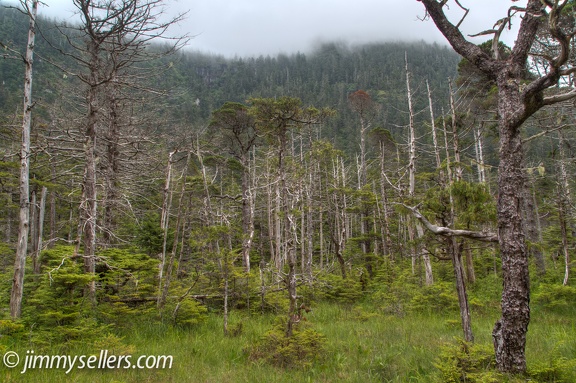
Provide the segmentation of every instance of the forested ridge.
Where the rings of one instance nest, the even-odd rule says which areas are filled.
[[[0,349],[49,354],[113,352],[117,355],[175,354],[175,370],[135,371],[104,370],[104,380],[149,381],[223,381],[235,370],[239,381],[410,381],[523,381],[496,369],[489,329],[499,316],[503,270],[498,237],[499,160],[498,84],[445,46],[420,42],[393,42],[351,46],[344,43],[326,43],[309,52],[229,59],[192,51],[194,40],[147,40],[156,28],[136,38],[150,20],[128,15],[120,28],[113,11],[102,4],[95,4],[106,17],[76,26],[38,17],[34,47],[31,138],[28,157],[20,151],[22,118],[27,108],[22,106],[29,16],[0,6],[0,41],[5,49],[0,65],[0,269],[3,279]],[[576,377],[576,340],[573,319],[576,296],[572,271],[576,213],[573,206],[574,142],[574,100],[568,100],[540,109],[524,122],[522,175],[523,228],[529,254],[534,334],[528,341],[528,377],[534,381],[568,382]],[[26,263],[21,302],[15,309],[14,294],[23,211],[28,214]],[[21,376],[18,368],[4,375],[6,381],[59,381],[64,372],[37,369]],[[22,206],[22,160],[29,160],[29,200]],[[528,84],[538,71],[528,67],[521,80]],[[90,371],[73,372],[80,380],[95,381]],[[151,2],[126,1],[137,10]],[[509,55],[509,48],[500,45],[501,55]],[[562,91],[560,84],[545,95]],[[489,53],[491,43],[479,47]]]
[[[409,43],[382,43],[359,46],[350,46],[344,42],[323,44],[311,52],[231,59],[193,51],[194,39],[190,39],[187,48],[161,61],[170,67],[164,69],[161,76],[152,78],[151,86],[170,95],[161,101],[168,104],[162,113],[167,113],[175,123],[198,129],[208,124],[210,113],[228,101],[244,102],[251,97],[298,97],[306,104],[334,108],[339,114],[325,124],[322,135],[336,143],[339,148],[352,152],[357,150],[358,140],[355,133],[353,114],[348,106],[347,96],[352,92],[361,89],[367,91],[386,107],[382,109],[379,123],[397,130],[406,124],[406,102],[404,64],[405,52],[408,56],[410,68],[420,92],[415,93],[414,100],[418,111],[428,105],[423,83],[428,80],[435,94],[442,95],[442,101],[435,106],[437,114],[446,102],[448,91],[448,78],[455,78],[459,57],[447,47],[419,42]],[[58,99],[58,92],[75,83],[70,75],[63,79],[63,73],[48,62],[66,60],[47,44],[45,39],[67,50],[64,39],[54,27],[56,21],[40,19],[36,52],[37,58],[36,67],[35,100],[44,112]],[[20,106],[23,76],[22,65],[16,60],[2,60],[2,86],[0,97],[3,110],[10,114]],[[14,10],[2,8],[2,40],[21,47],[26,45],[27,27],[26,17]],[[164,130],[175,127],[159,126]],[[418,115],[420,121],[426,118]]]

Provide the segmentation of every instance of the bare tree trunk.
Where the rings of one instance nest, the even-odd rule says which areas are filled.
[[[300,320],[296,316],[297,295],[296,272],[296,257],[294,245],[293,243],[290,243],[294,240],[289,238],[286,251],[288,252],[287,258],[288,264],[287,286],[288,293],[289,299],[289,315],[286,334],[287,337],[291,337],[293,334],[294,324]],[[296,228],[291,227],[292,230]]]
[[[285,229],[284,237],[285,239],[285,250],[287,254],[288,271],[287,280],[287,286],[289,301],[289,313],[286,336],[291,337],[293,333],[294,324],[298,323],[301,319],[297,317],[297,292],[296,269],[296,244],[298,244],[296,218],[293,213],[297,203],[298,196],[289,196],[289,191],[283,166],[281,169],[283,175],[281,176],[282,184],[282,201]]]
[[[260,306],[261,314],[263,314],[265,309],[266,284],[265,281],[264,275],[264,271],[265,263],[264,258],[261,258],[261,260],[259,264],[259,268],[260,288]]]
[[[286,337],[292,337],[294,326],[298,321],[296,317],[297,287],[296,280],[296,245],[297,241],[296,237],[297,229],[293,213],[295,202],[295,198],[290,196],[287,181],[287,177],[284,157],[286,152],[287,145],[286,141],[287,137],[285,128],[280,128],[278,137],[279,141],[278,184],[278,203],[279,209],[278,213],[282,215],[283,227],[277,227],[283,230],[279,238],[282,244],[282,249],[284,253],[281,266],[283,266],[286,261],[288,266],[288,274],[286,277],[286,284],[289,301],[288,319],[286,333]],[[282,221],[278,218],[278,222]]]
[[[448,239],[452,261],[456,279],[457,292],[459,303],[460,313],[464,338],[468,342],[472,342],[474,338],[471,326],[471,320],[469,306],[464,277],[464,271],[462,266],[460,245],[455,237],[453,237]]]
[[[416,154],[416,142],[414,120],[414,112],[412,102],[412,96],[410,83],[410,79],[411,75],[408,69],[407,53],[405,51],[405,70],[406,78],[407,96],[409,112],[409,161],[408,165],[409,177],[409,182],[408,195],[413,198],[415,191],[415,176],[416,168],[415,170]]]
[[[425,270],[425,285],[430,286],[434,284],[433,272],[432,267],[430,256],[427,249],[422,249],[422,257]],[[421,224],[419,222],[415,222],[416,228],[419,237],[422,238],[424,234],[424,231]]]
[[[338,194],[336,191],[332,196],[334,207],[334,223],[331,232],[331,239],[334,246],[334,252],[341,269],[342,278],[346,279],[347,275],[346,270],[346,264],[343,257],[343,253],[347,239],[347,228],[346,205],[346,198],[343,192],[342,195],[342,205]],[[338,157],[333,165],[334,187],[336,189],[345,188],[344,171],[340,172],[340,163]]]
[[[266,170],[265,174],[267,175],[266,193],[267,199],[267,211],[268,233],[268,241],[270,248],[270,262],[277,265],[277,258],[280,254],[276,254],[276,244],[277,240],[276,235],[276,224],[277,216],[276,211],[273,205],[272,192],[272,183],[270,179],[270,176],[272,173],[269,162],[269,158],[266,161]]]
[[[252,248],[254,233],[254,210],[252,194],[253,190],[251,186],[250,160],[245,155],[242,161],[243,166],[242,179],[242,226],[243,230],[242,251],[242,262],[246,273],[250,273],[250,253]]]
[[[229,309],[228,305],[229,291],[229,264],[228,255],[230,251],[226,250],[225,254],[223,270],[223,280],[224,278],[223,295],[224,299],[223,306],[223,328],[224,336],[227,336],[229,334],[228,327],[228,323]]]
[[[415,177],[416,145],[414,121],[414,113],[412,103],[412,96],[410,82],[410,74],[408,67],[407,53],[405,51],[405,71],[406,79],[407,97],[409,112],[409,151],[408,174],[409,181],[408,190],[408,196],[413,197],[415,193]],[[411,217],[408,217],[408,238],[412,245],[412,253],[411,260],[412,274],[415,275],[416,271],[416,258],[418,253],[418,249],[414,243],[415,239],[415,233]]]
[[[483,149],[482,134],[480,128],[473,127],[472,129],[474,134],[475,146],[475,153],[477,166],[478,178],[479,183],[486,183],[486,176],[484,158]]]
[[[409,130],[410,134],[409,143],[409,161],[408,165],[409,177],[408,197],[414,197],[415,193],[416,154],[416,139],[414,117],[414,113],[412,101],[412,95],[410,83],[411,72],[409,72],[408,65],[407,54],[405,51],[405,64],[406,84],[409,114]],[[426,285],[432,285],[433,283],[432,265],[428,253],[424,249],[422,258],[425,269],[425,277]],[[408,227],[409,241],[414,242],[416,234],[421,238],[423,234],[423,230],[421,226],[418,222],[414,222],[416,226],[416,233],[414,232],[414,228],[412,226]],[[412,272],[415,273],[415,265],[417,254],[419,253],[418,245],[414,245],[414,248],[412,256]]]
[[[172,195],[171,186],[173,157],[178,151],[171,151],[168,156],[168,161],[166,171],[166,178],[163,193],[163,201],[161,213],[161,219],[160,226],[163,232],[163,237],[162,252],[160,255],[158,296],[157,304],[160,309],[163,305],[163,293],[164,275],[166,262],[168,234]]]
[[[82,203],[82,208],[84,216],[83,234],[84,254],[84,271],[89,274],[95,275],[95,260],[96,238],[97,202],[96,179],[96,172],[95,135],[92,129],[89,129],[88,135],[84,144],[86,161],[83,186],[84,190],[84,199]],[[91,300],[95,300],[95,279],[89,283],[89,288],[88,293]]]
[[[282,224],[282,220],[280,219],[282,207],[281,202],[279,179],[276,183],[274,191],[274,200],[275,204],[274,213],[274,239],[275,249],[274,253],[276,257],[275,260],[275,264],[277,269],[281,269],[285,263],[285,255],[283,251],[282,230],[283,232]]]
[[[437,168],[440,169],[441,167],[441,160],[437,137],[434,114],[433,109],[433,105],[432,96],[428,80],[426,80],[426,84],[428,97],[430,114],[431,122],[431,128],[433,143],[434,152],[436,163]]]
[[[342,254],[344,245],[344,228],[341,216],[338,207],[338,202],[336,197],[334,197],[335,201],[334,227],[332,231],[332,241],[334,245],[334,252],[338,262],[340,266],[342,278],[346,279],[347,276],[346,271],[346,265]]]
[[[563,281],[563,285],[568,286],[569,274],[570,256],[569,251],[567,221],[566,207],[563,200],[562,196],[558,195],[558,212],[560,228],[561,236],[561,241],[562,253],[564,257],[565,263],[565,273]]]
[[[559,217],[562,240],[562,246],[565,263],[565,273],[563,281],[564,286],[568,285],[570,274],[570,258],[568,238],[568,229],[572,227],[570,223],[573,218],[571,194],[570,186],[568,180],[568,173],[566,167],[566,159],[564,138],[560,130],[558,134],[559,138],[560,170],[559,195]]]
[[[350,222],[350,218],[347,213],[348,209],[346,196],[344,194],[342,197],[343,204],[342,215],[343,221],[344,239],[346,244],[352,235],[352,232]],[[342,184],[341,186],[344,191],[347,185],[346,180],[346,171],[343,157],[339,158],[341,164],[340,168],[342,176],[341,175]]]
[[[465,250],[466,264],[466,281],[471,284],[474,284],[476,281],[475,268],[474,270],[472,251],[468,242],[466,242],[464,252]]]
[[[183,257],[188,246],[189,235],[186,234],[190,232],[190,221],[189,219],[190,215],[190,211],[192,207],[192,199],[190,195],[186,204],[186,209],[183,215],[185,218],[184,222],[182,226],[182,233],[180,241],[180,247],[177,266],[176,273],[177,277],[181,275],[181,268],[183,264],[182,261]]]
[[[463,269],[461,261],[461,257],[460,246],[456,238],[452,237],[447,239],[448,250],[451,256],[455,275],[457,294],[458,294],[461,323],[464,335],[465,341],[473,341],[474,338],[471,327],[471,319]],[[455,213],[454,199],[451,188],[454,182],[452,173],[447,129],[445,119],[443,119],[443,129],[445,145],[447,168],[447,183],[445,186],[449,188],[450,220],[450,225],[454,224],[456,214]]]
[[[183,202],[186,190],[186,181],[188,166],[191,156],[191,151],[189,151],[181,178],[182,182],[181,192],[178,203],[177,214],[175,228],[175,233],[173,241],[172,248],[169,259],[166,265],[166,272],[164,277],[163,286],[158,302],[158,306],[161,310],[163,308],[167,298],[174,268],[174,263],[178,249],[180,230],[183,214]],[[167,235],[165,235],[163,245],[164,247]],[[182,237],[184,236],[183,229],[182,231]],[[166,230],[164,234],[167,234]]]
[[[534,187],[527,183],[524,192],[524,209],[525,229],[527,238],[533,244],[528,248],[529,253],[534,259],[537,271],[539,275],[544,275],[546,272],[546,267],[543,253],[541,247],[542,238],[541,237],[542,233],[541,229],[539,213],[536,198],[535,191],[531,190]]]
[[[52,191],[50,194],[50,216],[49,220],[50,226],[49,243],[48,247],[52,247],[57,234],[56,211],[56,191]],[[51,176],[53,181],[56,177],[55,172],[56,174],[55,165],[51,162]]]
[[[37,227],[37,232],[36,234],[37,238],[35,242],[35,246],[33,249],[34,252],[33,257],[33,270],[34,274],[40,274],[40,256],[43,244],[43,234],[45,211],[47,189],[44,185],[42,188],[41,195],[38,212]]]
[[[111,75],[112,81],[107,87],[107,101],[109,109],[108,122],[108,129],[106,133],[105,146],[106,164],[104,180],[104,195],[103,206],[104,210],[102,228],[103,228],[102,241],[104,245],[109,246],[112,241],[113,234],[116,228],[116,218],[118,203],[118,182],[120,146],[119,144],[120,136],[120,126],[118,112],[117,86],[115,84],[117,77],[115,72]]]
[[[98,83],[98,71],[100,67],[100,60],[98,56],[99,47],[98,42],[91,39],[88,43],[88,52],[90,55],[90,84],[86,98],[88,108],[84,136],[84,154],[85,158],[83,184],[82,185],[83,199],[81,202],[81,210],[83,218],[84,270],[85,272],[95,277],[95,267],[96,261],[95,257],[96,243],[97,211],[97,135],[98,91],[96,84]],[[95,303],[96,286],[94,278],[89,284],[88,289],[88,294],[91,300]]]
[[[313,218],[313,205],[312,194],[313,176],[311,172],[309,178],[309,183],[306,187],[305,193],[306,195],[306,236],[302,238],[302,242],[306,237],[306,249],[305,253],[306,257],[304,264],[303,272],[309,282],[312,280],[312,268],[314,247],[313,238],[314,225]]]
[[[382,210],[383,218],[382,233],[383,239],[384,255],[392,255],[392,241],[390,233],[390,220],[388,208],[388,196],[387,190],[388,190],[386,177],[385,164],[386,159],[385,152],[384,144],[383,141],[380,145],[380,186],[382,198]]]
[[[32,191],[30,201],[30,209],[29,216],[30,214],[29,223],[29,248],[31,248],[33,253],[36,249],[37,231],[37,223],[38,217],[37,219],[38,210],[37,195],[36,191]]]
[[[23,290],[26,260],[28,245],[29,213],[30,206],[29,197],[30,134],[32,110],[33,106],[32,97],[32,81],[33,75],[32,71],[35,40],[35,23],[38,5],[38,1],[34,0],[32,3],[32,8],[28,10],[29,21],[28,38],[25,60],[24,105],[23,109],[22,134],[22,141],[20,153],[20,174],[19,189],[20,193],[19,206],[20,211],[19,216],[19,223],[18,240],[15,260],[10,303],[10,314],[12,318],[20,318],[22,306]]]
[[[454,160],[456,165],[455,172],[455,177],[456,181],[461,181],[462,177],[462,170],[460,154],[459,139],[457,123],[456,110],[454,100],[454,96],[452,88],[452,82],[450,79],[449,82],[450,108],[451,110],[451,120],[453,140],[454,156]]]

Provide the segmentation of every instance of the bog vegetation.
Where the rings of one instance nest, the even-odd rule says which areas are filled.
[[[114,355],[173,355],[173,368],[152,370],[122,369],[64,370],[0,368],[1,381],[57,382],[69,378],[75,381],[222,382],[366,381],[477,382],[576,382],[576,292],[572,257],[576,226],[572,195],[574,164],[573,100],[542,109],[525,122],[523,172],[525,179],[523,215],[530,262],[532,319],[526,347],[527,369],[525,376],[507,375],[496,368],[491,330],[500,313],[502,266],[497,239],[497,168],[499,164],[496,85],[445,47],[420,43],[392,43],[350,47],[343,44],[325,44],[313,52],[269,57],[227,59],[179,49],[183,39],[146,40],[162,30],[148,29],[149,13],[132,12],[117,29],[116,9],[85,12],[84,25],[64,25],[56,20],[37,19],[31,135],[29,155],[29,202],[21,206],[21,153],[22,94],[29,16],[0,6],[0,41],[6,48],[0,68],[0,260],[1,284],[0,351],[49,355],[98,355],[102,349]],[[29,216],[22,300],[14,310],[14,263],[23,211]],[[445,229],[465,235],[437,235]]]

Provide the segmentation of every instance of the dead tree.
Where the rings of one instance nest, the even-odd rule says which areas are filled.
[[[20,1],[23,8],[29,17],[28,41],[25,55],[23,59],[25,66],[24,99],[23,105],[22,136],[20,155],[20,179],[19,184],[20,198],[19,207],[20,211],[19,216],[19,222],[18,239],[11,293],[10,304],[10,313],[12,318],[19,318],[21,314],[26,259],[28,248],[28,238],[30,214],[29,178],[30,154],[30,133],[33,103],[32,96],[33,63],[35,40],[35,24],[38,6],[39,1],[32,0],[30,5],[28,1]]]
[[[288,273],[284,275],[284,280],[288,294],[289,300],[288,320],[286,330],[286,336],[292,336],[295,322],[294,317],[297,307],[297,279],[296,266],[297,226],[295,212],[298,201],[299,194],[295,192],[297,185],[290,171],[291,164],[290,160],[294,151],[289,148],[289,134],[293,131],[298,131],[304,126],[320,123],[331,112],[327,110],[318,110],[314,108],[303,108],[299,99],[286,97],[276,99],[250,99],[251,111],[256,121],[256,127],[275,149],[276,158],[276,173],[274,191],[276,200],[273,220],[275,228],[274,233],[276,239],[275,262],[279,273],[283,273],[284,266],[288,266]]]
[[[81,21],[78,26],[60,26],[59,31],[64,35],[72,50],[58,50],[78,64],[76,68],[62,68],[69,74],[80,80],[84,87],[84,119],[82,123],[84,163],[84,174],[82,184],[82,199],[80,203],[82,241],[84,249],[84,268],[86,273],[95,274],[98,218],[98,160],[100,153],[99,141],[105,141],[103,127],[108,123],[112,124],[112,133],[117,126],[115,90],[125,87],[136,89],[146,88],[140,77],[133,75],[136,71],[140,76],[148,74],[137,71],[145,67],[137,64],[151,60],[159,55],[166,55],[175,51],[185,42],[185,38],[172,38],[160,53],[152,54],[147,48],[153,40],[163,39],[168,28],[181,19],[182,15],[161,22],[159,18],[163,10],[163,0],[132,0],[97,2],[86,0],[72,0]],[[95,282],[91,281],[88,290],[89,295],[93,301],[95,297]],[[108,137],[108,150],[115,150],[115,137]],[[112,113],[107,116],[105,112],[107,105]]]
[[[227,102],[219,109],[213,112],[211,126],[219,129],[223,143],[230,154],[239,161],[242,169],[241,180],[242,206],[242,260],[245,271],[250,273],[250,254],[254,239],[254,213],[253,199],[251,195],[250,153],[255,144],[257,137],[254,118],[248,112],[247,106],[237,103]]]
[[[560,93],[546,95],[544,90],[563,84],[562,79],[572,76],[576,71],[569,61],[574,32],[562,30],[559,23],[563,12],[569,1],[565,0],[528,0],[525,8],[512,5],[507,15],[498,21],[494,28],[480,33],[493,35],[493,49],[491,55],[466,39],[459,28],[463,19],[453,24],[444,9],[451,5],[462,7],[459,1],[418,0],[425,6],[427,17],[431,18],[454,49],[483,73],[487,78],[495,83],[497,88],[499,149],[498,194],[497,216],[498,220],[498,237],[503,270],[502,317],[496,322],[493,332],[494,346],[497,366],[503,372],[522,373],[526,371],[525,345],[530,315],[530,298],[528,256],[522,215],[523,203],[524,175],[522,170],[523,158],[523,148],[521,134],[523,123],[537,111],[546,106],[576,97],[576,91],[571,87],[564,87]],[[547,29],[556,47],[555,51],[539,55],[546,63],[545,69],[531,78],[527,74],[527,64],[538,33],[543,26]],[[513,16],[522,16],[516,41],[508,57],[500,57],[498,47],[502,31],[510,24]],[[469,13],[465,9],[464,18]]]
[[[564,256],[565,266],[565,270],[563,282],[564,286],[568,285],[570,270],[569,234],[569,230],[573,237],[573,219],[574,215],[572,209],[573,206],[567,168],[567,163],[565,150],[566,145],[564,135],[559,130],[558,134],[559,142],[559,173],[560,179],[558,182],[558,211],[561,235],[561,239],[562,252]]]
[[[409,151],[408,174],[409,181],[408,190],[408,197],[412,199],[415,195],[416,159],[416,130],[414,118],[415,114],[413,104],[413,97],[410,80],[411,76],[411,72],[409,71],[407,53],[405,53],[405,64],[406,86],[409,117]],[[422,259],[424,263],[425,273],[425,281],[428,286],[433,284],[433,278],[432,267],[429,254],[426,249],[421,249],[422,253]],[[409,241],[414,242],[417,233],[419,239],[423,236],[423,230],[421,225],[417,222],[413,225],[409,224],[408,229]],[[414,273],[416,258],[420,250],[418,245],[414,245],[414,251],[412,255],[412,268]],[[416,233],[413,230],[416,229]]]

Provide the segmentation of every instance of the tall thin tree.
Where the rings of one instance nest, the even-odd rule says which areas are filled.
[[[24,98],[22,128],[22,141],[20,153],[20,178],[19,187],[20,191],[19,216],[19,223],[18,240],[11,294],[10,305],[10,313],[12,318],[19,318],[21,315],[26,258],[28,249],[29,215],[30,208],[29,193],[30,140],[31,122],[33,105],[32,96],[33,64],[36,28],[35,24],[39,1],[33,0],[29,3],[28,1],[21,1],[21,4],[29,18],[28,41],[24,59],[25,69]]]

